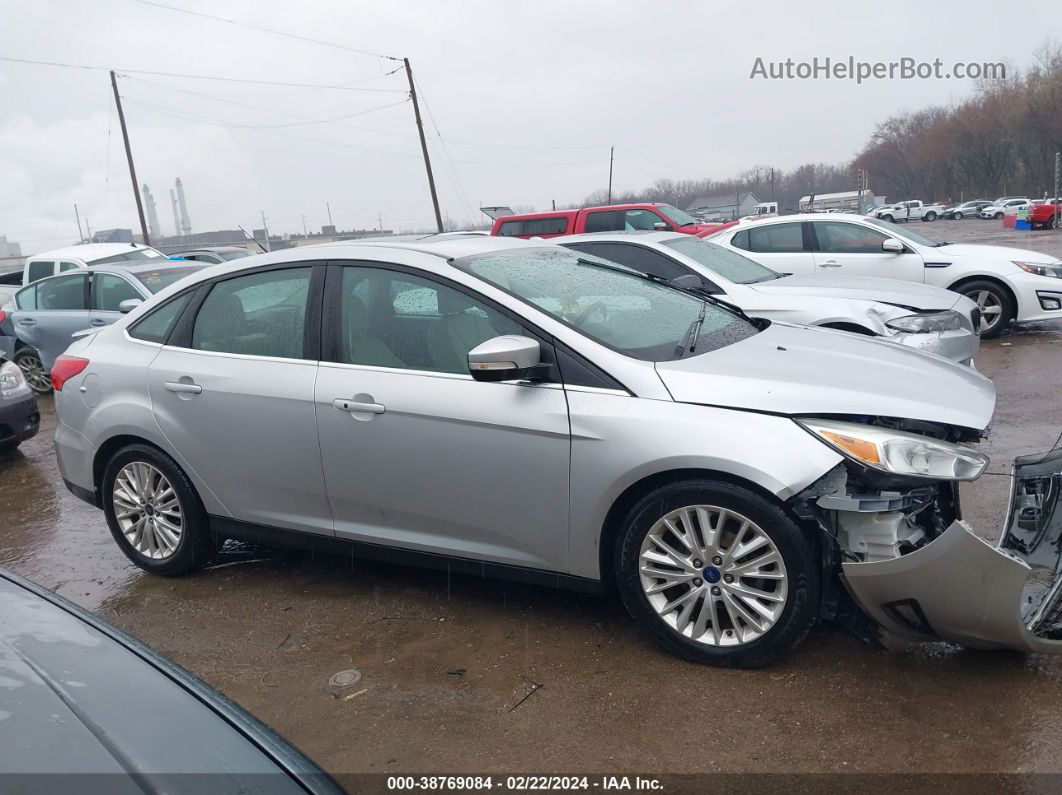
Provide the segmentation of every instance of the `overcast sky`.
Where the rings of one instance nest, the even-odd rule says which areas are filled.
[[[383,54],[409,57],[430,115],[425,114],[441,204],[456,224],[476,221],[480,204],[509,204],[548,209],[551,199],[570,203],[607,184],[609,145],[616,146],[614,185],[618,191],[650,184],[655,178],[725,178],[758,163],[788,168],[809,161],[840,162],[854,156],[878,121],[896,111],[961,100],[974,88],[968,80],[897,80],[858,84],[834,80],[750,81],[755,58],[898,60],[1003,61],[1023,67],[1048,36],[1062,31],[1056,3],[936,2],[915,4],[851,2],[600,2],[360,2],[349,0],[159,0],[170,5]],[[360,90],[317,89],[142,75],[119,79],[139,178],[154,190],[163,233],[174,233],[168,190],[176,176],[184,181],[193,231],[258,226],[264,210],[271,232],[294,232],[328,223],[326,201],[339,228],[428,228],[433,217],[403,71],[386,77],[394,61],[282,37],[130,0],[0,0],[0,56],[313,85],[351,84]],[[138,226],[107,73],[0,62],[0,233],[22,243],[24,255],[76,240],[75,201],[93,229]],[[334,123],[305,123],[369,112]]]

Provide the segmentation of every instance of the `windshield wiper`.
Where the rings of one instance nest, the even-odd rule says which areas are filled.
[[[933,244],[933,247],[940,247],[948,245],[952,245],[954,243],[951,241],[941,241]]]
[[[677,345],[672,357],[674,359],[681,359],[687,352],[692,353],[696,350],[696,341],[705,318],[707,302],[703,302],[701,306],[698,316],[690,325],[684,335],[681,342]]]

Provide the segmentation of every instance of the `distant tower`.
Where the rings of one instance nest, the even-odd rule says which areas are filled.
[[[142,187],[142,193],[147,212],[147,218],[151,236],[154,238],[161,237],[156,205],[151,192],[146,182]]]
[[[174,219],[175,229],[175,235],[179,236],[182,234],[181,229],[181,223],[179,214],[177,197],[172,187],[169,191]]]
[[[181,230],[183,234],[187,235],[191,233],[191,226],[182,182],[180,178],[175,179],[175,186],[180,213],[181,225]]]

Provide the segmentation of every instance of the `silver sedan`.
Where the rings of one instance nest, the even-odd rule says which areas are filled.
[[[216,266],[162,292],[119,321],[75,342],[55,364],[58,467],[72,492],[103,509],[116,544],[140,567],[161,575],[179,575],[206,564],[224,538],[338,546],[354,557],[397,559],[479,576],[494,575],[590,591],[617,589],[631,613],[664,647],[688,659],[724,665],[761,665],[803,639],[817,620],[860,614],[905,637],[1057,652],[1059,523],[1050,524],[1057,490],[1036,490],[1062,468],[1060,458],[1038,459],[1017,473],[1014,504],[1020,506],[999,550],[989,547],[961,522],[956,483],[980,477],[989,460],[973,448],[992,416],[995,396],[991,382],[964,366],[881,340],[745,317],[712,299],[678,290],[596,257],[530,241],[478,237],[401,243],[348,243],[282,251]]]

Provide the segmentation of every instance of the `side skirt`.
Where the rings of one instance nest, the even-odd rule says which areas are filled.
[[[521,583],[592,594],[603,594],[604,588],[600,581],[567,574],[399,548],[255,524],[224,517],[209,516],[210,527],[213,534],[218,540],[233,539],[272,546],[308,549],[348,557],[353,561],[360,560],[382,562],[445,571],[449,573],[485,579],[501,579]]]

